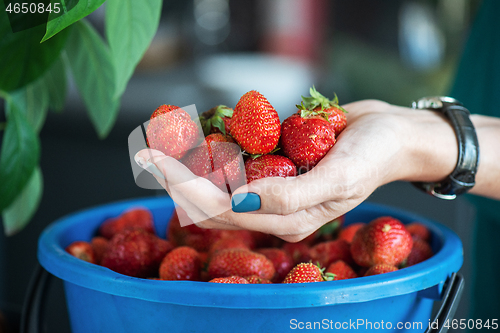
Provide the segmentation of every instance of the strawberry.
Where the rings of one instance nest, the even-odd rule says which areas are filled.
[[[209,263],[208,272],[212,278],[232,276],[233,275],[243,276],[258,275],[259,277],[271,280],[275,274],[275,270],[272,262],[263,255],[243,249],[227,249],[216,252]]]
[[[238,102],[234,110],[230,130],[231,135],[236,140],[243,150],[250,154],[258,154],[260,155],[269,153],[275,149],[279,141],[281,129],[280,121],[278,114],[274,108],[263,95],[256,91],[252,90],[244,94]]]
[[[329,265],[326,271],[327,273],[331,273],[335,276],[333,280],[341,280],[354,278],[358,277],[358,276],[352,268],[352,267],[347,264],[342,260],[338,260]]]
[[[313,168],[328,152],[336,143],[334,126],[326,119],[327,115],[320,115],[315,112],[302,110],[300,113],[296,113],[284,120],[282,127],[282,133],[280,141],[280,146],[282,147],[284,155],[291,159],[300,171],[307,171]]]
[[[196,281],[200,279],[200,270],[201,264],[198,252],[193,248],[185,246],[181,246],[174,249],[165,256],[162,261],[159,270],[159,275],[162,280],[189,280]]]
[[[145,278],[155,276],[158,270],[158,261],[154,254],[157,243],[157,237],[140,229],[134,230],[125,230],[115,235],[110,241],[108,247],[101,260],[101,265],[106,267],[116,272],[126,275]]]
[[[428,259],[433,256],[433,251],[428,243],[416,237],[413,242],[413,246],[411,251],[406,261],[402,266],[405,267],[411,266],[421,262]]]
[[[243,242],[248,248],[253,249],[256,247],[254,236],[252,231],[251,231],[243,229],[241,230],[220,230],[220,238],[230,238],[237,239]]]
[[[97,263],[96,258],[96,256],[91,244],[87,242],[83,241],[74,241],[68,246],[67,246],[65,250],[70,254],[82,260],[92,263]]]
[[[151,257],[153,261],[154,265],[159,266],[161,263],[163,259],[167,254],[168,253],[174,249],[174,247],[172,243],[166,240],[162,239],[158,237],[155,237],[154,242],[155,240],[154,245],[152,249]]]
[[[384,264],[397,266],[403,262],[410,254],[413,243],[412,237],[403,224],[399,220],[386,216],[380,217],[372,221],[357,231],[352,241],[351,248],[352,257],[358,265],[368,267],[379,264]]]
[[[424,241],[428,242],[430,238],[430,232],[427,227],[423,224],[418,222],[414,222],[407,225],[406,224],[406,228],[409,232],[412,235],[413,239],[420,239]]]
[[[329,273],[326,277],[323,273],[323,269],[318,266],[311,263],[302,263],[292,268],[292,269],[285,278],[282,283],[299,283],[320,282],[333,279],[333,276]]]
[[[399,270],[398,269],[398,268],[392,265],[384,264],[376,264],[368,269],[364,275],[364,276],[368,276],[382,274],[391,272]]]
[[[251,231],[251,234],[254,241],[255,247],[255,248],[274,247],[281,247],[281,246],[284,242],[283,240],[273,235],[267,234],[260,232],[255,231]]]
[[[310,261],[311,259],[309,251],[310,250],[307,244],[303,242],[299,242],[295,243],[285,243],[282,248],[285,252],[287,252],[292,259],[295,265],[299,264],[300,263],[306,263]]]
[[[236,284],[249,284],[249,280],[248,282],[245,278],[238,276],[231,276],[229,277],[215,278],[207,282],[217,283]]]
[[[221,230],[213,229],[204,229],[199,227],[192,222],[184,226],[180,226],[179,215],[182,215],[183,219],[190,221],[185,211],[181,207],[177,207],[169,222],[166,233],[167,235],[167,239],[175,246],[183,246],[183,245],[192,247],[200,252],[208,251],[211,244],[216,240],[220,238]]]
[[[275,282],[281,282],[286,276],[290,271],[294,265],[292,258],[285,251],[281,249],[273,248],[264,248],[256,250],[256,252],[264,255],[273,263],[276,273],[272,281]]]
[[[341,239],[336,240],[323,242],[317,244],[310,249],[310,254],[312,262],[318,262],[323,267],[327,267],[333,262],[338,260],[342,260],[350,265],[353,262],[350,249],[350,245],[346,241]]]
[[[244,278],[251,284],[271,284],[272,282],[270,280],[264,279],[256,275],[251,275]]]
[[[211,133],[221,133],[225,135],[230,135],[230,126],[234,110],[224,105],[218,105],[203,113],[200,117],[200,122],[202,126],[205,136],[207,136]]]
[[[115,218],[108,219],[102,223],[99,229],[99,234],[105,238],[110,239],[116,234],[122,231],[127,230],[143,229],[143,230],[152,234],[156,234],[155,233],[152,214],[148,209],[144,208],[131,208],[123,213],[119,216]]]
[[[91,245],[95,255],[95,260],[97,264],[100,264],[103,255],[106,251],[109,243],[109,240],[105,238],[100,236],[96,236],[91,239]]]
[[[351,243],[354,236],[357,231],[367,223],[359,222],[358,223],[354,223],[349,225],[342,229],[341,230],[338,237],[339,239],[343,239],[349,243],[350,244]]]
[[[240,239],[236,238],[221,238],[215,242],[210,246],[209,253],[209,257],[212,257],[211,256],[219,251],[227,249],[243,249],[250,250],[250,249],[244,241]]]
[[[302,101],[300,105],[297,106],[299,110],[313,111],[319,114],[326,114],[328,117],[328,121],[333,125],[335,129],[335,133],[336,137],[344,130],[347,124],[346,110],[339,106],[338,102],[338,98],[335,94],[334,100],[330,100],[318,92],[314,86],[310,89],[310,97],[302,97]]]
[[[345,217],[343,215],[325,224],[301,241],[311,245],[315,243],[336,239],[336,236],[341,228],[344,222]]]
[[[292,161],[286,157],[277,155],[263,155],[254,159],[250,157],[245,163],[246,178],[247,184],[255,180],[268,177],[292,177],[296,176],[297,172],[296,168]]]
[[[244,180],[243,167],[240,163],[240,149],[233,139],[229,136],[218,133],[207,135],[203,144],[193,149],[182,161],[195,175],[206,178],[210,180],[224,192],[227,188],[226,184],[231,184],[234,186],[244,185]]]
[[[188,113],[179,107],[171,105],[162,105],[154,111],[152,115],[146,131],[147,136],[147,140],[149,147],[160,151],[166,155],[177,159],[181,159],[187,151],[195,146],[201,136],[201,134],[195,122],[190,117]]]

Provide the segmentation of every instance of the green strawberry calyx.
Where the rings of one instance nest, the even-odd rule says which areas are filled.
[[[212,126],[219,129],[224,135],[229,134],[225,130],[225,126],[224,122],[222,118],[232,118],[233,114],[233,109],[230,108],[224,105],[218,105],[203,113],[199,118],[203,131],[206,137],[210,133]]]
[[[324,281],[332,281],[334,280],[336,275],[333,273],[328,272],[324,273],[325,269],[325,267],[322,268],[319,262],[320,261],[318,261],[315,266],[320,270],[321,274],[322,277]]]
[[[247,154],[253,159],[255,159],[259,157],[265,155],[263,154],[249,154],[245,152],[242,153]],[[267,154],[273,154],[279,150],[280,150],[280,147],[275,147],[272,151]]]
[[[339,109],[345,113],[347,113],[347,111],[339,105],[338,98],[334,92],[334,98],[335,99],[331,100],[319,93],[314,86],[309,89],[310,96],[306,97],[302,96],[302,101],[300,105],[297,105],[297,108],[302,111],[312,111],[320,106],[320,111],[314,111],[316,112],[320,112],[326,109],[334,107]]]

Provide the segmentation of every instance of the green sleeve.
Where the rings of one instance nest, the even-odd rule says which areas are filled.
[[[491,116],[500,117],[500,18],[500,0],[483,0],[465,47],[450,96],[457,98],[472,112]],[[470,201],[475,205],[477,212],[474,231],[474,246],[472,259],[474,268],[473,281],[471,281],[473,302],[472,311],[469,318],[487,320],[500,319],[500,202],[475,196],[469,195]]]

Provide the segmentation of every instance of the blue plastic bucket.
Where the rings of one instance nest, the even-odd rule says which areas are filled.
[[[379,216],[390,215],[399,219],[404,223],[419,221],[427,225],[432,232],[432,248],[436,254],[425,262],[391,273],[354,279],[328,282],[303,284],[235,285],[182,281],[177,282],[140,279],[122,275],[103,267],[82,261],[66,253],[64,248],[74,240],[90,240],[99,226],[106,218],[115,216],[132,206],[145,206],[152,210],[158,235],[163,237],[174,206],[168,197],[109,204],[64,217],[46,228],[39,239],[38,258],[42,266],[49,272],[64,281],[68,310],[73,333],[104,332],[219,332],[284,332],[302,330],[332,330],[337,329],[369,332],[382,329],[388,332],[423,332],[429,325],[433,303],[441,297],[443,286],[449,277],[460,269],[463,261],[462,245],[460,239],[449,229],[422,217],[389,207],[370,204],[362,204],[346,215],[346,224],[362,221],[367,222]]]

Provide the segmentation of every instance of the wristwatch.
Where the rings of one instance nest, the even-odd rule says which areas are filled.
[[[453,171],[447,178],[440,182],[435,183],[419,182],[412,182],[416,187],[434,196],[442,199],[451,200],[455,199],[457,195],[463,194],[471,189],[475,184],[475,177],[477,170],[479,159],[479,145],[475,129],[469,117],[471,112],[464,107],[462,103],[451,97],[424,97],[412,103],[412,109],[427,109],[442,113],[450,122],[456,134],[458,143],[458,159],[456,167]]]

